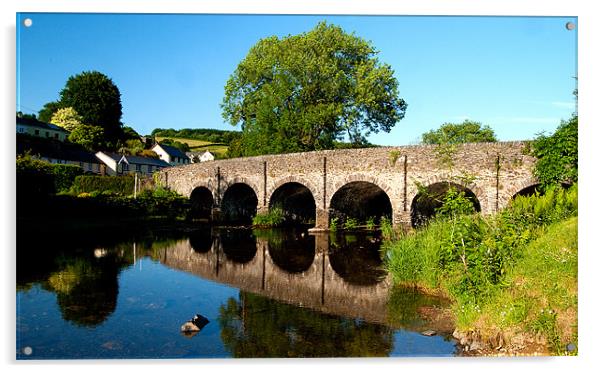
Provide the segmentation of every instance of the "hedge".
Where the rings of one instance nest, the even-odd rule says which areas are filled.
[[[133,194],[134,184],[134,176],[104,176],[86,175],[76,176],[70,191],[76,194],[93,192],[97,191],[102,192],[112,192],[117,194],[126,195]]]
[[[73,182],[76,177],[83,174],[83,170],[79,166],[64,164],[53,164],[33,158],[29,156],[19,156],[16,161],[17,187],[17,193],[31,197],[39,197],[57,193],[57,192],[69,190]]]

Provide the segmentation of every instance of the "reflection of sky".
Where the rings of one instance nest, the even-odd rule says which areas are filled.
[[[409,332],[402,330],[400,330],[394,333],[394,345],[390,356],[452,356],[455,351],[455,345],[447,341],[442,337],[437,335],[429,337],[416,333]]]

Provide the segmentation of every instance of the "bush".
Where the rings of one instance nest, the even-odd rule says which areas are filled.
[[[17,185],[17,190],[19,195],[24,195],[30,198],[42,197],[68,190],[77,176],[83,174],[83,170],[79,166],[63,164],[53,164],[24,155],[17,157],[16,163]]]
[[[457,296],[466,296],[476,299],[487,295],[493,287],[503,283],[504,277],[517,258],[521,257],[523,249],[526,245],[540,234],[540,227],[577,215],[577,185],[567,190],[559,188],[548,190],[543,196],[517,197],[506,210],[496,216],[484,217],[480,215],[441,215],[433,220],[429,226],[419,230],[414,234],[395,241],[390,239],[384,243],[387,265],[396,282],[424,283],[433,287],[442,286],[445,278],[449,283],[447,290]],[[390,238],[387,228],[383,227],[383,237]]]
[[[78,194],[86,192],[88,193],[96,191],[101,192],[107,192],[107,191],[122,195],[128,195],[133,194],[134,184],[134,177],[130,176],[106,176],[84,175],[76,177],[71,188],[71,192],[77,195]]]
[[[275,227],[279,226],[283,224],[285,220],[285,214],[283,209],[277,206],[270,209],[267,213],[263,214],[257,214],[253,219],[253,225],[259,227]]]

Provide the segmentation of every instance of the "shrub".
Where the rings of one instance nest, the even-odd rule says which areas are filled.
[[[79,166],[63,164],[53,164],[24,155],[17,157],[16,163],[17,183],[17,189],[19,194],[26,195],[30,198],[45,196],[68,190],[77,176],[83,174],[83,170]]]
[[[353,230],[358,228],[359,224],[358,220],[354,218],[348,217],[347,217],[343,225],[343,228],[346,230]]]
[[[89,193],[95,191],[103,192],[108,191],[122,195],[128,195],[133,194],[134,184],[134,177],[130,176],[104,176],[82,175],[76,177],[73,183],[71,190],[74,194],[79,194],[85,192]]]
[[[285,221],[285,214],[283,208],[276,206],[272,208],[265,214],[257,214],[253,219],[253,225],[259,227],[276,227],[282,225]]]
[[[475,209],[473,204],[471,200],[467,198],[464,192],[453,188],[449,188],[445,194],[443,198],[443,204],[439,207],[435,209],[436,214],[441,216],[452,217],[460,215],[465,215],[474,213]]]
[[[338,223],[339,219],[338,217],[333,217],[330,219],[329,226],[329,230],[334,232],[337,231],[338,227]]]
[[[58,164],[56,165],[52,165],[52,170],[54,177],[54,183],[56,192],[64,191],[68,191],[74,183],[75,178],[79,176],[85,174],[82,168],[75,165]]]
[[[369,230],[375,230],[376,226],[375,219],[375,217],[371,216],[366,220],[366,228]]]

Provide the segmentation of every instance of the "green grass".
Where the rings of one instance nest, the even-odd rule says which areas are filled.
[[[550,353],[564,354],[567,343],[577,344],[577,186],[565,191],[550,191],[543,196],[517,198],[509,208],[496,216],[484,217],[477,215],[435,219],[427,226],[399,239],[393,238],[384,242],[385,261],[395,283],[418,286],[430,292],[443,293],[453,301],[452,309],[456,319],[456,327],[462,331],[477,330],[482,337],[487,338],[503,333],[520,333],[536,338],[545,337]]]

